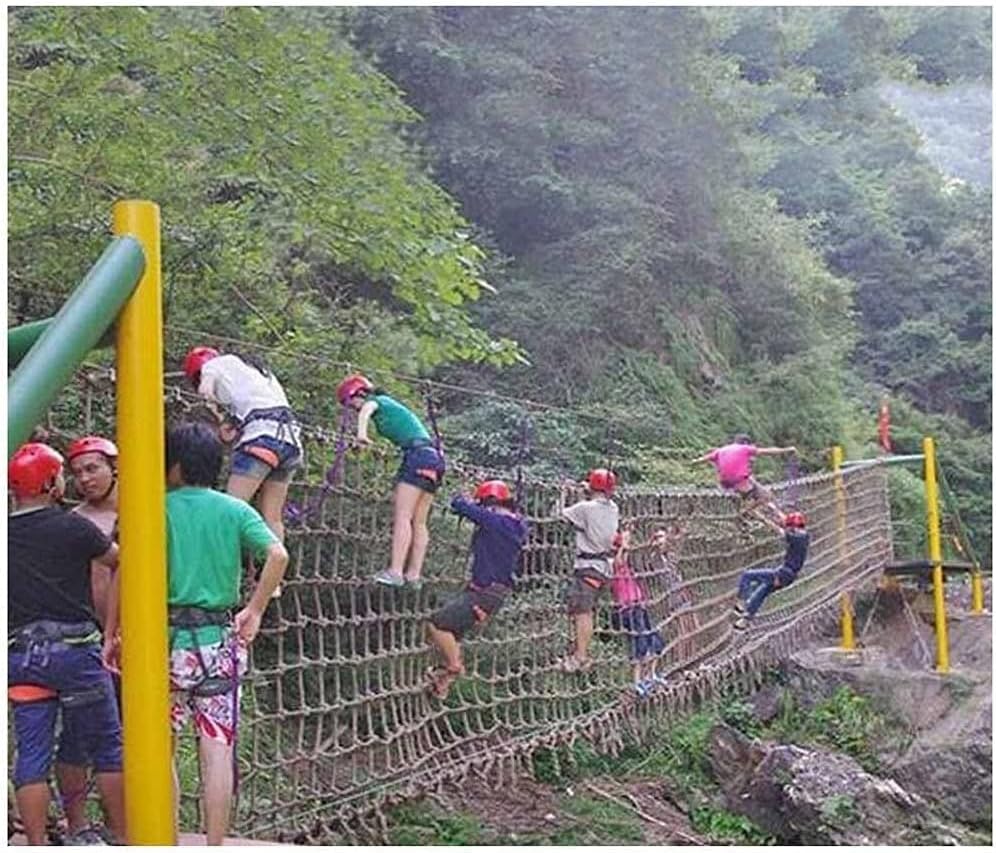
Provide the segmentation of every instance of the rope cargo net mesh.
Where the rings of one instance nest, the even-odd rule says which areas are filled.
[[[886,473],[881,466],[814,475],[771,486],[775,498],[805,511],[812,543],[805,567],[796,583],[769,598],[744,635],[733,631],[731,612],[743,568],[779,565],[785,549],[780,538],[763,526],[742,522],[738,500],[715,489],[623,488],[616,494],[621,524],[632,524],[635,543],[647,543],[653,531],[680,523],[685,534],[668,555],[639,544],[630,551],[630,565],[647,593],[646,608],[666,644],[657,669],[667,679],[645,698],[635,699],[627,633],[611,626],[612,593],[600,596],[589,672],[565,673],[560,666],[573,641],[563,599],[573,573],[574,532],[554,515],[563,484],[523,474],[523,508],[531,526],[516,589],[500,612],[462,642],[465,670],[443,703],[426,693],[426,672],[439,663],[425,639],[424,623],[433,611],[466,583],[471,529],[446,510],[444,497],[494,475],[514,483],[517,472],[484,470],[448,451],[446,481],[429,518],[431,538],[422,588],[385,588],[372,581],[389,563],[392,521],[390,493],[399,458],[386,442],[347,455],[339,482],[306,520],[288,528],[286,542],[291,558],[281,595],[269,604],[243,685],[239,740],[240,787],[233,830],[242,836],[320,842],[337,832],[353,838],[384,837],[386,807],[474,774],[498,786],[520,773],[529,774],[536,750],[571,745],[581,737],[603,752],[617,753],[628,737],[643,738],[651,726],[727,688],[749,689],[765,671],[838,614],[840,593],[871,585],[893,555]],[[49,433],[56,446],[87,431],[113,435],[113,377],[107,368],[85,368],[49,414]],[[299,506],[317,505],[324,475],[334,456],[335,431],[303,422],[306,464],[297,471],[289,499]],[[167,420],[203,417],[203,402],[175,383],[167,388]],[[197,819],[195,791],[183,793],[185,822]]]

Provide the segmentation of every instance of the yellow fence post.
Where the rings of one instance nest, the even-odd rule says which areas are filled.
[[[831,448],[831,463],[834,474],[835,504],[835,511],[837,535],[837,559],[842,559],[844,551],[844,539],[846,527],[846,499],[841,471],[844,458],[843,447],[836,445]],[[844,650],[852,651],[856,648],[853,619],[853,609],[850,592],[844,589],[841,593],[841,646]]]
[[[113,227],[116,235],[130,234],[141,242],[146,258],[144,275],[119,318],[117,346],[117,440],[119,447],[119,535],[121,547],[122,681],[125,798],[128,842],[134,845],[175,845],[169,714],[165,492],[162,299],[159,206],[149,201],[125,200],[113,205]]]
[[[972,586],[972,604],[971,613],[974,615],[980,615],[984,614],[984,596],[982,575],[980,567],[978,563],[974,563],[971,580]]]
[[[932,437],[924,437],[923,442],[925,495],[926,499],[928,547],[932,571],[936,642],[936,670],[943,673],[949,672],[948,641],[946,623],[946,611],[943,574],[935,445]]]

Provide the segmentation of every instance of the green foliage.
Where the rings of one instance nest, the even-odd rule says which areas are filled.
[[[821,814],[827,820],[837,824],[844,824],[854,821],[859,815],[853,797],[843,794],[829,796],[823,803],[821,807]]]
[[[745,429],[764,442],[796,444],[804,450],[803,470],[823,467],[830,444],[870,440],[881,387],[892,389],[895,430],[925,431],[920,410],[943,414],[937,438],[946,447],[969,426],[979,438],[991,429],[991,220],[987,193],[949,182],[929,163],[917,130],[884,99],[889,81],[988,78],[989,10],[840,8],[798,9],[363,9],[352,18],[355,38],[403,86],[426,119],[421,128],[441,180],[494,237],[501,299],[480,307],[487,325],[526,344],[534,365],[489,378],[502,390],[607,413],[604,430],[591,429],[584,418],[561,426],[536,460],[554,474],[599,457],[620,461],[625,481],[704,482],[660,448],[700,448]],[[989,465],[981,464],[976,484],[961,470],[952,485],[965,523],[988,551]],[[466,410],[467,423],[488,424],[481,452],[496,460],[510,457],[509,434],[495,445],[491,406]]]
[[[604,799],[582,796],[575,796],[563,801],[564,813],[574,820],[571,824],[552,833],[550,837],[550,843],[570,846],[604,843],[611,839],[614,844],[635,844],[644,841],[640,818],[630,810]]]
[[[392,811],[389,833],[389,841],[392,845],[407,846],[424,846],[431,845],[462,846],[482,843],[480,822],[473,816],[457,812],[441,814],[427,803],[417,802],[400,806]]]
[[[335,375],[299,358],[317,349],[334,359],[360,361],[368,368],[398,366],[413,372],[453,360],[511,362],[519,353],[510,341],[493,339],[472,323],[466,307],[481,294],[484,256],[452,200],[427,177],[417,151],[403,136],[416,117],[389,80],[371,71],[349,46],[332,17],[319,29],[279,10],[231,9],[190,10],[62,7],[10,11],[10,165],[8,177],[12,282],[25,290],[62,295],[79,280],[106,240],[110,200],[120,197],[151,197],[163,208],[168,320],[178,326],[266,342],[282,349],[279,367],[287,385],[302,384],[300,397]],[[52,310],[25,297],[12,305],[18,315],[36,316]]]
[[[870,773],[881,770],[879,756],[886,746],[902,736],[902,731],[896,722],[885,717],[873,707],[867,698],[855,694],[848,687],[841,687],[828,699],[818,703],[808,710],[799,707],[792,699],[791,694],[786,693],[780,715],[771,725],[769,734],[785,742],[817,744],[848,754],[855,759]]]
[[[768,835],[746,817],[709,806],[695,807],[691,812],[691,822],[694,829],[707,837],[710,842],[717,844],[734,844],[773,845],[776,839]]]

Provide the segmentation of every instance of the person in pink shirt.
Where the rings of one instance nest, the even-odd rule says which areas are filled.
[[[744,434],[737,434],[731,444],[714,449],[691,461],[695,463],[710,462],[715,466],[720,486],[726,490],[734,492],[746,503],[745,512],[753,512],[765,520],[763,513],[758,512],[763,506],[780,526],[784,520],[784,515],[768,490],[762,487],[753,477],[752,461],[755,456],[774,456],[794,454],[798,451],[794,446],[786,447],[758,447],[752,444],[750,437]]]
[[[610,582],[614,606],[612,623],[615,629],[626,633],[629,639],[631,652],[630,657],[633,668],[634,688],[639,696],[645,696],[663,679],[656,674],[657,663],[665,645],[660,632],[654,629],[650,616],[646,608],[646,595],[625,556],[630,545],[631,530],[625,529],[614,536],[613,545],[617,550],[613,563],[613,575]]]

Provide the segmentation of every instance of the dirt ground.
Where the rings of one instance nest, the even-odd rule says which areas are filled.
[[[499,790],[479,780],[470,781],[459,790],[434,799],[440,804],[474,816],[486,831],[511,843],[548,836],[577,823],[578,819],[565,808],[571,797],[582,795],[595,800],[601,800],[629,810],[642,825],[645,845],[668,845],[707,844],[706,840],[692,829],[687,817],[667,801],[663,784],[656,781],[585,780],[561,790],[550,785],[523,778]],[[612,839],[604,839],[601,843],[611,843]]]

